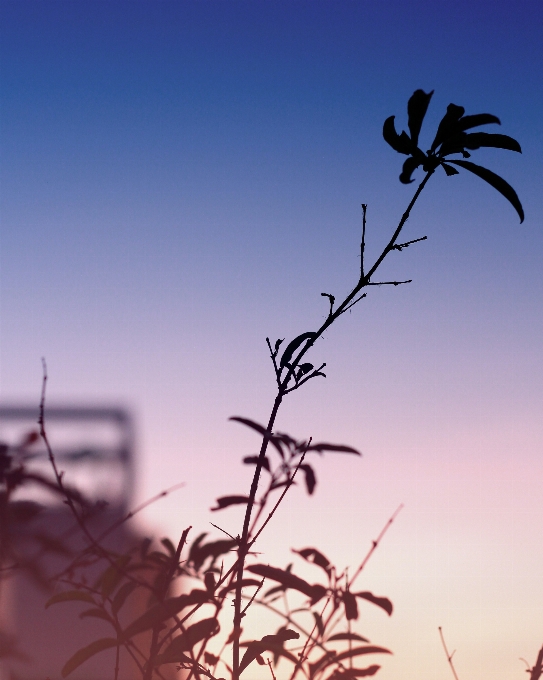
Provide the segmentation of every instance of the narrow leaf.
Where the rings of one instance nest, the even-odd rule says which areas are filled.
[[[217,506],[210,509],[212,511],[216,511],[221,510],[232,505],[247,504],[249,500],[249,496],[236,495],[234,496],[227,496],[221,497],[216,500]]]
[[[508,135],[498,134],[491,134],[483,132],[466,134],[464,138],[464,144],[465,148],[472,150],[478,149],[482,147],[489,147],[506,149],[522,153],[521,147],[517,141]]]
[[[489,170],[485,168],[468,161],[462,160],[449,160],[448,162],[462,167],[476,175],[488,183],[506,198],[510,202],[517,212],[520,218],[521,224],[524,220],[524,212],[520,201],[514,189],[501,177]]]
[[[63,678],[67,677],[71,673],[84,662],[96,654],[102,651],[117,645],[117,641],[112,638],[103,638],[93,642],[87,646],[77,651],[68,661],[64,666],[61,673]]]
[[[320,453],[326,452],[330,452],[349,453],[360,456],[362,455],[358,450],[354,448],[349,446],[329,443],[322,442],[313,444],[307,447],[307,451],[316,451]]]
[[[307,332],[298,336],[289,343],[284,352],[281,358],[280,365],[281,368],[284,368],[286,364],[290,362],[295,351],[306,341],[311,340],[315,338],[315,332]]]
[[[372,603],[386,611],[389,616],[392,615],[393,609],[393,604],[388,598],[384,597],[377,597],[372,593],[368,591],[360,592],[354,594],[361,599],[364,599]]]
[[[451,176],[459,174],[459,172],[454,168],[444,163],[441,164],[447,176]]]
[[[200,546],[197,552],[191,560],[196,571],[198,571],[207,558],[211,557],[213,562],[221,555],[225,554],[231,551],[237,544],[235,540],[222,539]]]
[[[459,120],[458,127],[460,131],[462,131],[483,125],[490,124],[501,124],[500,120],[495,116],[491,114],[482,113],[484,114],[479,114],[464,116]]]
[[[324,629],[324,624],[322,618],[322,616],[317,612],[312,612],[314,617],[318,632],[321,637],[324,635],[325,627]]]
[[[258,423],[250,419],[242,417],[234,416],[229,418],[229,420],[239,422],[256,431],[263,436],[267,435],[266,434],[266,428]]]
[[[317,549],[313,548],[306,548],[299,551],[293,550],[293,552],[301,556],[303,559],[320,567],[329,575],[330,571],[330,563],[328,559],[321,553]]]
[[[370,646],[358,647],[354,648],[338,654],[334,657],[334,661],[338,662],[344,659],[351,658],[355,656],[377,653],[382,653],[391,654],[392,652],[388,649],[377,646],[368,645]]]
[[[327,642],[345,640],[355,640],[363,642],[369,642],[368,639],[361,636],[355,633],[344,632],[346,633],[338,633],[331,636],[327,639]]]
[[[409,157],[403,164],[401,173],[399,177],[401,183],[406,184],[412,183],[414,181],[411,176],[414,171],[422,164],[422,160],[418,158],[413,157]]]
[[[45,604],[45,608],[57,603],[71,601],[80,601],[95,604],[94,598],[87,592],[82,591],[78,590],[71,590],[69,591],[65,591],[52,596]]]
[[[358,619],[358,609],[357,605],[356,598],[350,591],[345,591],[342,596],[343,603],[345,608],[345,613],[347,621]]]
[[[114,563],[109,566],[101,577],[101,592],[104,597],[109,597],[119,584],[124,574],[125,567],[127,566],[131,559],[129,555],[123,555],[116,559]]]
[[[311,466],[307,464],[303,464],[299,467],[304,473],[306,486],[308,494],[311,495],[313,494],[316,487],[316,476]]]
[[[124,604],[128,596],[133,592],[137,585],[134,581],[129,581],[122,585],[119,589],[115,595],[113,599],[111,608],[114,615],[118,613]]]
[[[175,615],[184,608],[209,601],[209,596],[207,592],[202,590],[193,590],[190,594],[168,599],[161,603],[157,603],[128,625],[121,635],[121,640],[125,641],[140,633],[159,625]]]
[[[465,108],[451,103],[447,108],[447,112],[440,122],[438,128],[436,135],[431,147],[431,151],[433,151],[443,142],[460,131],[460,124],[459,122],[465,112]]]
[[[254,421],[243,417],[234,416],[229,418],[229,420],[239,422],[256,431],[263,437],[267,436],[267,432],[265,427]],[[269,440],[276,449],[281,457],[284,458],[284,454],[281,445],[281,439],[272,434],[268,436]]]
[[[400,136],[396,131],[394,122],[395,116],[391,116],[385,120],[383,127],[383,137],[388,144],[397,152],[407,155],[411,155],[413,144],[405,132],[402,132]]]
[[[351,678],[363,677],[368,676],[372,676],[376,674],[381,667],[378,665],[373,665],[364,669],[351,668],[344,670],[339,670],[334,673],[331,677],[331,679],[338,680],[342,679],[347,680]]]
[[[417,89],[408,101],[408,125],[411,135],[411,139],[414,146],[418,146],[418,139],[423,120],[426,114],[429,103],[433,94],[433,91],[427,94],[421,89]]]
[[[260,640],[256,640],[240,644],[247,647],[246,651],[240,663],[239,672],[240,674],[256,659],[265,651],[273,651],[274,655],[280,655],[285,656],[295,663],[299,661],[292,654],[283,648],[284,641],[291,639],[297,639],[300,637],[298,633],[289,629],[283,628],[278,634],[265,636]]]
[[[280,583],[286,588],[290,588],[301,592],[311,598],[313,603],[322,598],[326,592],[325,588],[319,584],[311,585],[304,580],[287,571],[267,565],[258,564],[249,566],[248,565],[247,570]]]
[[[170,539],[166,537],[166,538],[161,539],[161,541],[160,541],[165,548],[172,557],[174,556],[176,552],[176,548],[175,547]]]
[[[258,454],[254,456],[248,456],[243,458],[243,463],[246,464],[252,464],[256,465],[258,462],[259,458]],[[269,459],[266,455],[263,460],[262,468],[266,469],[269,473],[270,469],[270,464]]]
[[[235,581],[220,590],[218,594],[218,598],[221,599],[229,592],[237,587],[237,582]],[[255,579],[243,579],[241,584],[242,588],[249,587],[260,586],[262,582]]]
[[[93,608],[80,613],[79,618],[81,619],[89,617],[95,618],[99,618],[108,622],[111,623],[111,618],[104,610],[97,608]]]
[[[156,661],[158,665],[162,663],[168,663],[181,661],[185,652],[189,652],[198,643],[205,639],[217,635],[220,629],[219,623],[216,618],[208,618],[197,622],[191,626],[181,635],[174,638],[166,649],[164,653],[159,655]]]

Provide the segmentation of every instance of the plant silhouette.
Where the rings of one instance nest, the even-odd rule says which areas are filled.
[[[345,680],[374,675],[380,667],[378,663],[363,664],[364,658],[389,654],[389,649],[374,644],[354,627],[361,606],[372,605],[390,616],[394,607],[388,598],[359,588],[355,583],[398,512],[393,514],[353,574],[336,566],[316,546],[294,550],[297,562],[318,567],[321,578],[316,582],[306,581],[292,564],[283,569],[255,560],[255,544],[299,474],[303,476],[307,493],[313,495],[318,481],[311,456],[338,453],[359,456],[357,449],[346,445],[297,439],[274,428],[284,398],[315,378],[325,377],[325,363],[307,360],[318,339],[345,313],[363,300],[372,286],[405,284],[411,281],[374,279],[380,266],[392,251],[400,252],[427,237],[399,243],[400,235],[421,193],[440,166],[448,177],[458,174],[457,166],[486,181],[509,201],[523,222],[524,212],[514,188],[493,172],[466,159],[479,148],[492,147],[521,152],[518,142],[506,135],[467,131],[484,125],[501,123],[497,117],[487,113],[466,116],[464,108],[450,103],[427,152],[418,147],[422,124],[433,93],[416,90],[407,105],[409,132],[396,133],[393,115],[384,122],[383,137],[396,152],[407,156],[399,180],[404,184],[411,184],[414,171],[420,168],[425,173],[383,250],[368,267],[366,261],[366,204],[363,208],[360,265],[352,289],[342,298],[331,293],[320,293],[328,302],[328,315],[316,330],[303,332],[290,341],[266,339],[276,383],[276,393],[268,420],[264,425],[246,417],[234,416],[232,420],[252,430],[260,439],[259,454],[244,457],[243,464],[255,467],[248,494],[219,496],[211,510],[219,513],[233,506],[246,506],[240,533],[234,536],[221,529],[221,538],[208,540],[208,533],[200,533],[188,546],[189,526],[176,544],[164,538],[159,545],[147,538],[122,555],[102,547],[99,538],[87,536],[88,549],[73,559],[57,580],[62,588],[48,600],[48,607],[75,600],[87,606],[80,616],[101,618],[111,626],[112,636],[90,642],[67,661],[61,673],[64,678],[97,653],[110,648],[117,650],[113,678],[118,679],[121,648],[129,655],[143,680],[164,677],[164,667],[171,663],[184,670],[187,680],[230,678],[237,680],[255,663],[268,667],[273,680],[277,664],[289,665],[289,680],[300,674],[308,680]],[[42,397],[42,435],[50,455],[56,482],[86,536],[82,499],[66,489],[47,438]],[[279,627],[258,639],[248,631],[244,639],[244,621],[256,605],[278,618]],[[125,604],[142,591],[146,594],[146,607],[137,617],[126,621]],[[91,564],[104,564],[98,581],[87,583],[83,572]],[[196,587],[174,597],[172,586],[177,579]]]

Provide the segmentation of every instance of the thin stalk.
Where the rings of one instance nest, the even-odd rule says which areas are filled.
[[[306,342],[292,362],[283,380],[278,379],[278,390],[262,442],[252,482],[244,519],[243,528],[238,547],[238,558],[236,566],[236,584],[234,606],[234,617],[233,622],[235,635],[233,645],[232,680],[239,680],[240,649],[239,640],[242,619],[244,615],[242,611],[242,584],[245,561],[249,550],[251,518],[254,506],[264,460],[278,412],[284,397],[289,391],[288,385],[294,375],[296,369],[303,357],[315,343],[318,338],[345,312],[362,289],[370,284],[370,279],[388,254],[393,250],[397,240],[415,204],[434,171],[430,169],[422,180],[401,218],[390,240],[368,272],[364,275],[362,259],[360,276],[358,282],[335,311],[330,314],[311,339]],[[361,259],[364,255],[365,243],[365,207],[363,204],[363,229],[361,247]]]

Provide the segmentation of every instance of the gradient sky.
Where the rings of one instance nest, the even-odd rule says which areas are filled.
[[[251,432],[226,421],[231,414],[266,420],[275,385],[264,338],[292,337],[319,326],[327,310],[321,291],[342,295],[357,278],[361,202],[368,203],[368,252],[375,257],[414,192],[398,182],[402,159],[381,140],[382,121],[391,114],[405,126],[407,99],[416,88],[435,91],[424,129],[429,136],[451,100],[471,113],[490,112],[502,119],[501,131],[520,140],[524,154],[489,149],[473,158],[500,173],[517,189],[527,214],[523,225],[505,199],[474,176],[435,174],[409,222],[405,239],[428,235],[427,241],[388,258],[382,277],[413,278],[410,286],[377,288],[318,343],[313,353],[314,362],[326,361],[328,377],[289,397],[276,427],[295,436],[348,443],[364,451],[363,459],[331,456],[317,462],[317,496],[308,500],[300,487],[293,491],[261,544],[271,562],[287,563],[290,547],[316,546],[340,565],[356,565],[397,505],[406,505],[367,569],[363,587],[393,599],[396,610],[391,620],[368,606],[360,632],[395,651],[377,677],[450,678],[437,629],[443,626],[461,678],[523,678],[522,656],[533,662],[543,639],[543,425],[543,244],[542,137],[543,5],[538,1],[319,1],[67,2],[1,2],[1,261],[0,396],[3,401],[39,402],[42,355],[48,360],[50,402],[125,404],[136,412],[138,430],[138,501],[182,480],[187,486],[149,511],[144,522],[174,536],[191,523],[199,533],[219,518],[207,512],[217,495],[245,492],[249,477],[239,460],[258,446]],[[219,519],[236,534],[240,514],[228,509]]]

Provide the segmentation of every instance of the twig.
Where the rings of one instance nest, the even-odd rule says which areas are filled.
[[[269,668],[270,672],[272,676],[272,680],[276,680],[276,677],[273,670],[271,662],[271,659],[268,658],[267,660],[267,664]]]
[[[372,541],[371,547],[349,583],[349,588],[351,587],[356,579],[363,570],[375,550],[376,550],[384,536],[404,506],[402,503],[389,519],[376,539]]]
[[[374,282],[369,282],[365,285],[370,286],[393,285],[395,286],[412,282],[412,280],[407,280],[403,281],[392,281],[378,282],[372,283]]]
[[[427,236],[423,236],[425,237],[418,238],[401,244],[397,244],[393,246],[392,250],[397,250],[401,252],[403,248],[406,248],[413,244],[427,239]]]
[[[362,234],[360,250],[361,254],[361,279],[365,278],[364,277],[364,259],[365,243],[366,221],[366,216],[367,204],[361,204],[362,210]]]
[[[449,653],[443,633],[441,625],[438,629],[440,634],[441,640],[447,659],[455,680],[459,680],[458,676],[454,667],[452,659],[454,655],[455,651]]]
[[[284,497],[291,486],[298,471],[304,460],[307,450],[311,443],[312,439],[311,436],[305,445],[305,446],[299,461],[287,483],[281,495],[275,505],[270,512],[268,516],[254,537],[248,545],[248,550],[252,547],[262,532],[273,516]]]

